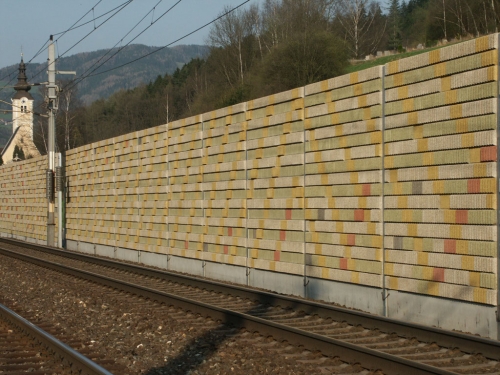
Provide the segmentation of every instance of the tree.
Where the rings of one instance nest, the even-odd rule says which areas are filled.
[[[59,81],[58,86],[62,89],[59,93],[59,103],[58,107],[59,109],[56,120],[57,145],[59,150],[68,150],[75,147],[79,144],[81,144],[81,135],[75,123],[75,119],[78,113],[78,108],[81,107],[81,103],[77,98],[78,95],[76,86],[72,85],[72,81]]]
[[[428,0],[408,0],[408,2],[403,2],[401,5],[401,24],[400,22],[402,44],[406,47],[415,47],[419,44],[429,44],[429,39],[433,38],[430,34],[430,28],[429,27],[432,22],[433,16],[430,16],[429,11],[429,4]],[[433,9],[433,11],[440,12],[436,9]],[[436,1],[433,6],[436,6]]]
[[[267,52],[278,45],[299,34],[309,33],[313,31],[330,31],[331,27],[331,14],[333,7],[331,0],[266,0],[263,6],[262,16],[261,14],[263,42]]]
[[[389,9],[388,20],[388,31],[389,35],[388,42],[388,50],[399,50],[401,47],[401,10],[400,5],[398,0],[391,0]]]
[[[341,30],[341,34],[349,47],[352,57],[359,59],[368,54],[374,53],[378,48],[385,32],[386,24],[383,20],[381,9],[379,4],[370,0],[337,0],[335,3],[336,15],[335,20],[339,25],[338,29]]]
[[[0,154],[0,166],[2,166],[4,164],[2,156]]]
[[[428,32],[429,37],[435,40],[452,37],[458,38],[472,36],[477,36],[484,34],[495,32],[498,30],[499,10],[499,0],[441,0],[436,2],[429,1],[426,5],[426,10],[430,17]]]
[[[227,82],[231,86],[245,83],[245,74],[251,65],[251,60],[253,56],[253,49],[252,47],[255,17],[254,13],[258,13],[258,9],[255,5],[246,10],[239,10],[231,12],[227,14],[214,23],[209,33],[208,42],[212,49],[212,53],[218,57],[220,67]],[[223,14],[228,12],[231,8],[225,7]]]
[[[348,54],[344,42],[330,33],[323,31],[298,36],[280,44],[271,51],[266,58],[263,67],[264,73],[264,77],[272,92],[282,91],[305,85],[337,76],[343,74],[348,64]]]
[[[42,155],[46,155],[48,147],[48,128],[47,119],[42,117],[37,117],[36,121],[33,125],[33,141],[35,145]]]

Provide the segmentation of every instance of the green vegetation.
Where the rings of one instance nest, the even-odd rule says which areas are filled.
[[[422,53],[429,50],[414,50],[417,46],[429,48],[497,31],[500,20],[500,0],[461,0],[447,1],[415,0],[390,0],[387,12],[383,13],[381,3],[375,0],[264,0],[260,7],[256,5],[227,14],[213,24],[208,36],[209,50],[204,58],[198,57],[170,72],[165,68],[150,79],[150,84],[139,84],[138,76],[140,71],[151,69],[150,62],[143,61],[129,65],[109,75],[92,77],[78,86],[79,93],[72,89],[61,96],[57,121],[58,148],[65,149],[135,131],[282,91]],[[351,65],[349,61],[364,60],[365,56],[387,50],[394,50],[402,53]],[[47,131],[44,122],[37,122],[35,143],[43,150]],[[116,92],[116,84],[122,75],[130,85]],[[100,100],[84,93],[93,84]],[[119,54],[116,58],[116,65],[129,61],[130,57]],[[72,70],[70,66],[60,66],[61,69]]]
[[[87,105],[98,99],[105,98],[119,90],[133,88],[146,83],[153,79],[159,74],[172,73],[178,67],[188,62],[193,58],[205,56],[208,50],[207,46],[189,45],[181,45],[163,50],[135,63],[116,70],[86,79],[79,86],[79,94],[83,104]],[[108,54],[98,64],[97,61],[110,50],[99,50],[91,52],[81,53],[70,56],[65,56],[58,59],[57,68],[61,70],[76,71],[78,76],[82,74],[95,63],[97,63],[86,73],[88,74],[114,52]],[[154,51],[158,48],[138,44],[128,46],[93,73],[97,73],[114,68],[138,57]],[[39,82],[47,80],[45,64],[31,63],[27,65],[27,74],[31,83]],[[10,75],[11,81],[5,79],[0,82],[0,87],[7,85],[14,85],[17,81],[18,64],[0,69],[0,78]],[[0,90],[0,99],[9,102],[15,90],[11,87]],[[38,103],[43,98],[38,92],[38,87],[32,87],[30,92]],[[0,103],[0,109],[7,108]]]
[[[383,65],[390,62],[409,57],[417,55],[431,51],[437,49],[445,47],[446,46],[441,46],[422,50],[418,50],[386,56],[374,59],[364,62],[355,63],[346,68],[346,73],[351,73],[362,70],[370,68],[376,66]]]

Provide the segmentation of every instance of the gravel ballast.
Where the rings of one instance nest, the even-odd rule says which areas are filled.
[[[331,358],[267,338],[255,333],[233,329],[212,320],[196,316],[176,308],[129,296],[123,293],[7,257],[2,256],[0,260],[0,271],[2,275],[2,288],[0,292],[0,301],[17,312],[27,311],[67,332],[74,332],[85,348],[74,348],[99,351],[107,361],[123,365],[125,374],[287,374],[325,374],[337,372],[340,364],[345,372],[362,371],[359,367],[346,365],[335,358]]]

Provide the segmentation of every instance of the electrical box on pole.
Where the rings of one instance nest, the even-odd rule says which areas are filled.
[[[47,169],[46,174],[46,196],[49,202],[54,200],[54,177],[53,172],[49,169]]]

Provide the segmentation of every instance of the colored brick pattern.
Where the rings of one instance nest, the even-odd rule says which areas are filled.
[[[173,122],[168,124],[168,171],[169,179],[168,208],[168,226],[169,246],[171,254],[185,257],[203,259],[205,220],[203,209],[203,134],[203,125],[201,116],[197,116]]]
[[[71,150],[66,157],[68,183],[67,239],[165,254],[305,276],[378,287],[492,305],[497,304],[497,157],[498,35],[492,35],[340,77]],[[46,235],[45,158],[0,167],[1,184],[0,232],[44,240]]]
[[[359,73],[355,73],[306,87],[306,121],[305,125],[306,137],[305,198],[307,275],[317,277],[381,287],[381,252],[382,246],[381,217],[382,191],[381,187],[382,147],[381,125],[382,105],[382,68],[376,67]]]
[[[141,228],[140,241],[143,245],[142,249],[146,251],[163,253],[167,255],[169,247],[169,237],[168,226],[169,222],[168,205],[168,195],[170,191],[169,185],[168,154],[168,129],[167,124],[141,131],[140,160],[141,171],[139,174],[139,192],[143,198],[140,215],[143,221],[146,225],[145,228]]]
[[[205,222],[203,248],[203,260],[242,266],[247,266],[247,227],[246,194],[247,185],[246,176],[246,132],[247,124],[245,115],[246,103],[203,114],[203,163],[202,167],[203,181],[202,187],[203,195],[203,206]]]
[[[9,236],[24,237],[33,241],[42,242],[46,241],[47,227],[47,206],[45,178],[45,172],[48,166],[46,157],[39,157],[37,158],[8,164],[0,167],[0,232]],[[57,226],[56,228],[56,240],[57,238]]]
[[[497,150],[496,135],[497,119],[496,112],[498,89],[498,42],[496,34],[388,64],[385,85],[388,89],[386,94],[385,173],[384,200],[386,283],[392,289],[489,304],[496,304],[496,244],[497,238],[496,168]]]
[[[84,146],[79,149],[68,152],[66,160],[66,175],[69,181],[67,196],[71,198],[67,199],[66,210],[66,218],[67,238],[72,238],[79,241],[110,245],[115,245],[115,218],[113,214],[115,200],[119,198],[114,196],[114,167],[112,163],[113,145],[114,140],[106,140]]]
[[[304,153],[304,108],[303,89],[296,89],[249,102],[246,114],[247,122],[247,187],[249,267],[301,275],[304,273]]]

